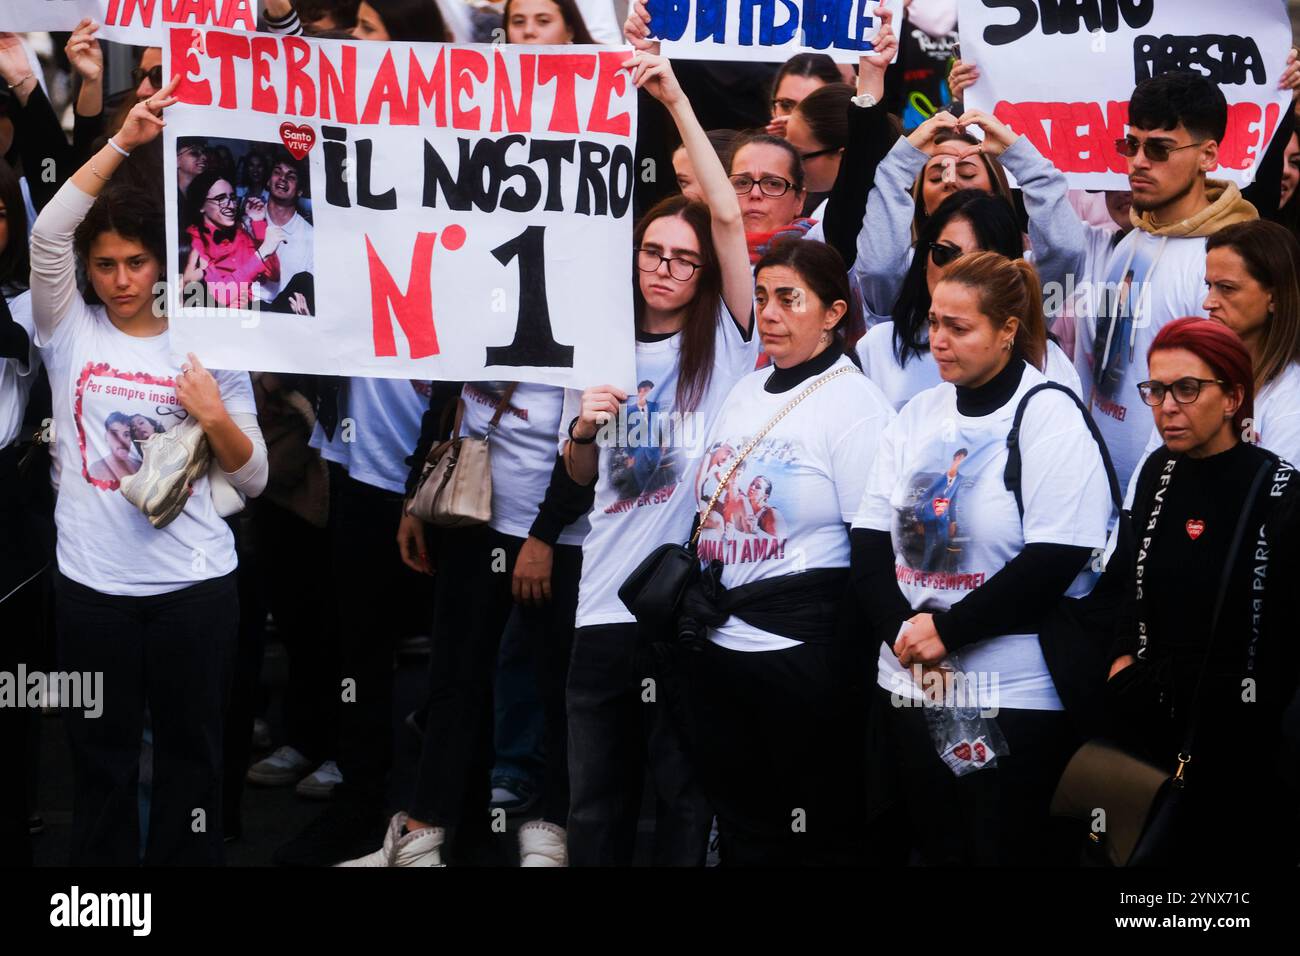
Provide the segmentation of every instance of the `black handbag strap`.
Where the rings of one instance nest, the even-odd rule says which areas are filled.
[[[1022,398],[1015,411],[1011,428],[1006,439],[1008,452],[1004,475],[1004,486],[1014,495],[1020,516],[1023,520],[1024,508],[1021,485],[1022,463],[1019,436],[1023,418],[1029,401],[1034,395],[1046,390],[1059,391],[1068,396],[1079,409],[1089,430],[1098,446],[1106,473],[1114,507],[1118,511],[1122,511],[1123,500],[1118,478],[1105,442],[1096,424],[1087,408],[1073,391],[1059,383],[1047,381],[1031,387]]]
[[[1192,751],[1200,721],[1202,695],[1211,657],[1215,648],[1219,622],[1236,561],[1258,494],[1266,479],[1279,462],[1271,454],[1259,467],[1244,499],[1241,513],[1234,529],[1217,590],[1209,624],[1209,638],[1199,672],[1186,730],[1178,758],[1178,767],[1174,775],[1174,785],[1181,788],[1185,783],[1185,768],[1192,758]],[[1156,521],[1148,525],[1148,534],[1153,537],[1160,516],[1156,514]]]

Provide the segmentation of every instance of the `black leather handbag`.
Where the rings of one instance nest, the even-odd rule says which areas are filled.
[[[720,496],[743,461],[768,432],[803,400],[832,379],[848,373],[860,373],[856,366],[846,365],[836,369],[816,380],[788,403],[749,441],[721,478],[707,506],[700,516],[698,526],[686,545],[671,543],[662,545],[653,550],[625,580],[618,590],[618,596],[640,624],[653,629],[670,628],[677,621],[684,592],[701,572],[696,551],[699,538]]]

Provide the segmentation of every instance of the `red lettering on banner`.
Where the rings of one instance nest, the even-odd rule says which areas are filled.
[[[256,16],[248,0],[224,0],[218,12],[217,0],[163,0],[161,22],[168,24],[186,24],[207,25],[252,31],[256,25]],[[110,0],[104,17],[106,26],[131,26],[138,13],[141,27],[153,27],[160,0]]]
[[[1012,103],[1001,100],[995,107],[995,115],[1017,133],[1025,135],[1042,155],[1063,173],[1128,173],[1127,161],[1114,148],[1114,141],[1126,135],[1128,106],[1125,102],[1107,102],[1104,117],[1101,104],[1093,102],[1070,103],[1032,102]],[[1280,113],[1278,104],[1269,104],[1262,111],[1258,104],[1249,101],[1229,104],[1227,128],[1219,149],[1219,164],[1221,168],[1242,170],[1251,167],[1266,148],[1277,126]]]
[[[251,42],[251,50],[253,73],[251,108],[256,111],[275,114],[280,112],[278,96],[271,82],[270,60],[278,59],[280,43],[273,37],[255,35]]]
[[[565,54],[542,58],[538,64],[538,83],[544,85],[552,79],[556,80],[556,90],[553,110],[548,129],[552,132],[579,133],[575,94],[575,76],[592,79],[596,68],[595,56]]]
[[[216,32],[207,34],[207,53],[220,62],[221,76],[221,96],[217,105],[224,109],[236,109],[238,105],[235,72],[235,59],[250,59],[250,45],[248,35]]]
[[[198,54],[192,47],[192,38],[189,31],[171,30],[170,36],[172,70],[179,72],[182,78],[175,92],[179,102],[192,105],[205,106],[211,105],[212,100],[211,84],[206,80],[191,78],[191,64],[189,58]]]
[[[385,55],[376,74],[361,120],[362,124],[379,124],[382,107],[388,106],[388,124],[393,126],[418,125],[418,112],[413,114],[408,111],[407,104],[404,100],[391,49]]]
[[[434,321],[431,288],[431,260],[437,236],[437,232],[417,233],[408,288],[403,293],[374,248],[368,235],[366,241],[371,287],[374,353],[378,357],[394,357],[397,353],[392,321],[394,315],[408,341],[410,358],[415,359],[440,354]]]
[[[521,87],[517,104],[511,94],[510,79],[504,58],[498,50],[495,55],[494,106],[491,123],[491,132],[502,131],[502,114],[504,109],[506,128],[511,133],[531,133],[532,103],[536,55],[532,54],[521,54],[519,58],[521,69]]]
[[[352,124],[357,123],[356,106],[356,48],[352,46],[342,46],[342,74],[341,78],[330,60],[324,54],[320,58],[321,67],[320,76],[320,118],[331,119],[331,99],[337,103],[337,121]]]
[[[418,115],[420,107],[417,102],[417,97],[426,106],[435,103],[435,124],[439,127],[446,127],[446,89],[444,67],[445,49],[440,49],[431,73],[427,76],[422,72],[415,50],[410,51],[409,64],[408,111]]]
[[[1093,102],[1067,103],[1037,102],[1012,103],[1001,101],[995,107],[995,116],[1017,132],[1026,136],[1040,153],[1061,171],[1070,173],[1103,172],[1127,173],[1126,160],[1114,149],[1114,140],[1125,136],[1128,108],[1127,102],[1109,102],[1103,117],[1101,104]]]
[[[287,114],[311,116],[316,112],[316,96],[314,83],[303,68],[311,60],[312,48],[310,44],[297,37],[283,37],[286,54],[286,99],[285,110]]]
[[[450,60],[451,70],[451,79],[452,125],[458,129],[480,129],[480,109],[476,107],[465,111],[461,107],[461,94],[467,92],[472,93],[474,84],[466,79],[467,74],[480,83],[486,82],[489,74],[489,67],[485,58],[475,50],[453,47]]]
[[[625,111],[611,117],[608,112],[612,93],[622,94],[626,89],[630,76],[620,68],[626,54],[621,53],[601,52],[598,59],[597,85],[587,129],[592,132],[600,132],[626,136],[630,135],[630,115]]]

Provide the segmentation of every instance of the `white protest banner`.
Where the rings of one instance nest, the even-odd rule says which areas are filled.
[[[632,213],[636,89],[620,66],[629,52],[596,47],[474,46],[322,40],[209,30],[176,29],[165,50],[169,75],[183,74],[165,129],[171,334],[179,352],[195,351],[210,367],[441,380],[519,380],[574,387],[634,376]]]
[[[1197,72],[1219,85],[1229,105],[1227,132],[1219,148],[1220,167],[1210,175],[1242,184],[1249,183],[1292,97],[1277,86],[1291,45],[1291,28],[1284,4],[1275,0],[1227,6],[1218,0],[959,0],[962,59],[980,67],[980,78],[964,95],[965,106],[991,113],[1025,136],[1066,176],[1073,188],[1127,190],[1127,160],[1115,149],[1114,141],[1127,135],[1128,100],[1139,81],[1174,70]]]
[[[879,0],[647,0],[652,35],[661,39],[661,52],[669,58],[782,62],[801,52],[826,53],[838,62],[855,64],[861,55],[872,50],[870,41],[879,28],[876,12]],[[895,33],[902,23],[903,0],[886,0],[885,6],[893,11]]]
[[[166,31],[173,26],[208,26],[250,31],[256,28],[257,0],[0,0],[0,30],[17,32],[36,31],[72,31],[82,18],[89,17],[101,25],[97,35],[99,39],[145,46],[162,46],[166,41]]]

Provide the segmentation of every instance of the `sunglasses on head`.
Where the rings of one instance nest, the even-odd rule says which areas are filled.
[[[1120,155],[1129,158],[1136,157],[1140,151],[1145,152],[1146,157],[1152,162],[1164,162],[1168,160],[1171,153],[1177,151],[1202,145],[1204,140],[1178,146],[1172,146],[1160,141],[1152,140],[1140,141],[1131,136],[1115,139],[1115,146]]]
[[[929,252],[931,260],[936,267],[943,268],[950,264],[963,254],[963,250],[958,246],[935,242],[929,242]]]
[[[163,85],[163,66],[159,64],[146,71],[139,67],[134,68],[131,74],[134,85],[138,87],[146,77],[155,89],[161,89]]]

